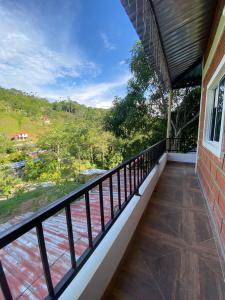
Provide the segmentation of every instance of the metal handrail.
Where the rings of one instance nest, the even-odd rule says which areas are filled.
[[[138,193],[138,189],[148,175],[166,150],[166,140],[163,140],[143,151],[136,156],[129,159],[97,178],[87,183],[74,191],[50,204],[19,223],[11,226],[10,228],[0,233],[0,249],[6,246],[32,229],[36,228],[39,249],[44,273],[49,295],[46,299],[55,299],[60,296],[71,281],[75,276],[113,224],[134,195]],[[65,210],[67,225],[68,241],[71,260],[71,269],[65,275],[58,284],[54,288],[53,285],[48,260],[42,223],[63,209]],[[87,230],[89,246],[79,259],[76,261],[75,255],[71,213],[70,207],[71,203],[82,196],[84,197],[87,220]],[[99,188],[100,213],[101,219],[101,233],[93,240],[92,233],[89,196],[90,190],[96,187]],[[102,185],[103,182],[109,179],[111,214],[111,220],[105,224],[104,215],[104,203]],[[10,300],[12,297],[2,265],[0,260],[0,284],[5,299]],[[117,180],[118,206],[118,210],[114,212],[113,196],[114,188],[112,182],[115,175]],[[122,191],[120,187],[121,181],[121,170],[123,171],[124,195],[125,202],[121,204],[121,195]]]

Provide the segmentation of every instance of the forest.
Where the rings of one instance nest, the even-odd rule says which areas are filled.
[[[127,95],[123,98],[116,96],[110,109],[93,108],[79,104],[79,99],[75,101],[69,98],[64,100],[51,102],[34,94],[29,94],[13,89],[0,88],[0,222],[6,220],[16,214],[36,210],[50,202],[73,190],[88,180],[81,176],[82,171],[92,169],[109,169],[165,137],[166,127],[168,92],[164,90],[159,81],[156,73],[152,70],[144,53],[141,43],[137,42],[132,49],[129,64],[132,76],[127,85]],[[186,151],[195,147],[197,136],[198,117],[200,97],[200,87],[175,90],[172,114],[172,136],[181,137],[186,141]],[[18,134],[26,134],[22,138]]]

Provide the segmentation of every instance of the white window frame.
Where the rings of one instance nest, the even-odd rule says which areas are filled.
[[[224,93],[223,105],[223,109],[221,123],[221,127],[219,140],[218,142],[209,140],[211,125],[211,112],[214,99],[214,92],[217,87],[218,87],[220,80],[224,77],[225,73],[225,54],[213,75],[210,80],[207,86],[206,97],[205,116],[204,125],[204,129],[203,146],[209,150],[216,156],[220,159],[223,154],[222,151],[224,134],[224,130],[225,108],[225,95]]]

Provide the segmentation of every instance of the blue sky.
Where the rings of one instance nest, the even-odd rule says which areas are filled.
[[[138,38],[119,0],[10,0],[0,0],[0,86],[8,88],[16,88],[28,92],[32,92],[52,100],[56,100],[69,97],[83,104],[98,107],[109,107],[115,95],[122,96],[126,93],[126,82],[131,77],[127,60],[130,56],[130,49]]]

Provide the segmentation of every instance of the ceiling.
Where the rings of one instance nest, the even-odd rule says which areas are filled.
[[[202,71],[201,67],[203,54],[207,44],[217,3],[217,0],[120,0],[134,26],[144,46],[145,51],[149,58],[150,64],[154,67],[162,82],[166,88],[178,88],[200,84]]]

